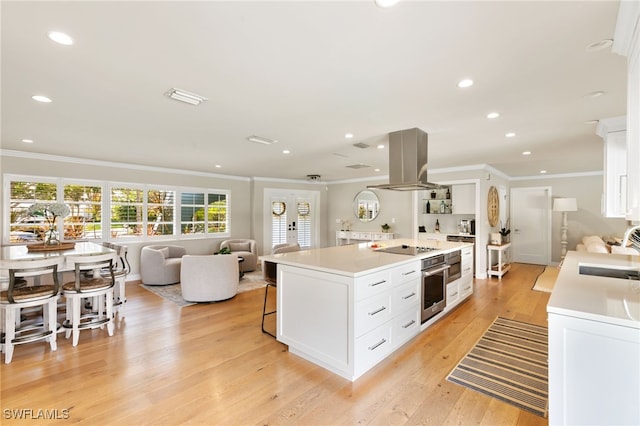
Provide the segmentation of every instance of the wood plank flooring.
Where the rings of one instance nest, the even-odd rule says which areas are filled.
[[[547,420],[447,381],[446,376],[481,336],[497,315],[546,326],[548,294],[530,290],[544,266],[515,264],[503,279],[475,280],[475,294],[450,314],[407,344],[353,384],[288,352],[286,346],[260,331],[263,289],[239,294],[230,301],[181,308],[141,288],[135,281],[127,284],[127,303],[113,337],[108,337],[106,330],[82,331],[76,349],[62,334],[58,334],[58,351],[51,352],[46,342],[17,346],[11,364],[0,366],[2,425],[48,422],[16,420],[13,413],[19,412],[28,415],[68,415],[68,419],[48,421],[55,424],[70,423],[88,425],[351,425],[359,424],[392,425],[432,424],[437,425],[547,425]]]

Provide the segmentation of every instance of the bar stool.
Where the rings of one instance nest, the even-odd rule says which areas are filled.
[[[121,309],[126,301],[125,286],[126,282],[126,278],[131,271],[131,267],[127,258],[128,250],[128,246],[106,242],[102,246],[115,250],[118,260],[113,268],[113,272],[115,280],[114,295],[114,307],[119,314]],[[101,272],[102,277],[108,277],[110,272],[104,268]]]
[[[115,279],[113,272],[113,263],[116,253],[112,253],[90,256],[67,256],[67,263],[74,266],[74,281],[65,283],[63,287],[63,294],[67,300],[66,319],[62,326],[66,329],[66,339],[73,335],[72,345],[77,347],[80,330],[98,328],[102,328],[106,325],[109,336],[113,336],[114,329],[113,310],[113,303]],[[82,313],[82,298],[93,298],[92,308],[97,312]],[[106,277],[102,276],[101,269],[105,267],[108,272]],[[94,274],[85,274],[85,272],[92,270]]]
[[[265,330],[264,325],[265,321],[265,317],[271,315],[276,314],[277,309],[271,310],[273,311],[266,312],[266,307],[269,290],[270,286],[277,290],[277,279],[276,281],[277,274],[276,272],[277,264],[269,261],[264,261],[262,266],[263,268],[263,277],[266,282],[264,300],[262,318],[262,324],[261,326],[262,332],[276,338],[275,334]]]
[[[34,342],[42,340],[49,342],[52,352],[57,349],[56,337],[57,333],[57,303],[59,296],[58,268],[63,261],[63,257],[53,257],[40,260],[18,261],[9,261],[3,262],[3,266],[9,269],[9,282],[7,290],[0,291],[0,308],[3,312],[4,325],[3,348],[6,365],[11,362],[15,345]],[[16,327],[20,322],[20,313],[22,308],[42,307],[43,313],[43,323]],[[33,285],[24,285],[27,277],[33,280]],[[51,276],[52,284],[45,283],[43,278]]]

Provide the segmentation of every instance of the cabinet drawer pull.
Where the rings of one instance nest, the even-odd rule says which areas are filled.
[[[416,270],[411,270],[411,271],[403,273],[402,274],[403,276],[407,276],[417,272]]]
[[[368,315],[372,316],[377,314],[387,309],[385,308],[387,307],[383,306],[378,309],[372,312],[369,312]]]
[[[466,291],[471,289],[471,286],[468,286],[463,289]]]
[[[368,350],[374,350],[383,344],[386,343],[386,339],[383,338],[381,341],[373,345],[368,347]]]
[[[411,326],[417,322],[415,320],[411,320],[410,322],[404,325],[402,325],[402,328],[406,329],[407,328]]]
[[[370,283],[369,286],[372,287],[380,285],[386,283],[386,280],[381,280],[381,281],[374,283]]]
[[[417,293],[413,292],[412,293],[406,296],[403,296],[403,299],[406,300],[411,298],[417,295],[415,294]]]
[[[458,294],[458,292],[456,292],[450,296],[453,298],[456,297]]]

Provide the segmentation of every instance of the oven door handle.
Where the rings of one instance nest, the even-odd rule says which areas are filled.
[[[434,275],[441,272],[448,270],[450,267],[449,265],[445,265],[441,267],[436,269],[423,271],[423,275],[424,277]]]

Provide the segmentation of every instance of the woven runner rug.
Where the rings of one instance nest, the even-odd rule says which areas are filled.
[[[548,332],[546,327],[521,322],[498,317],[476,344],[447,377],[448,381],[456,383],[513,405],[543,417],[547,417],[548,411]]]

